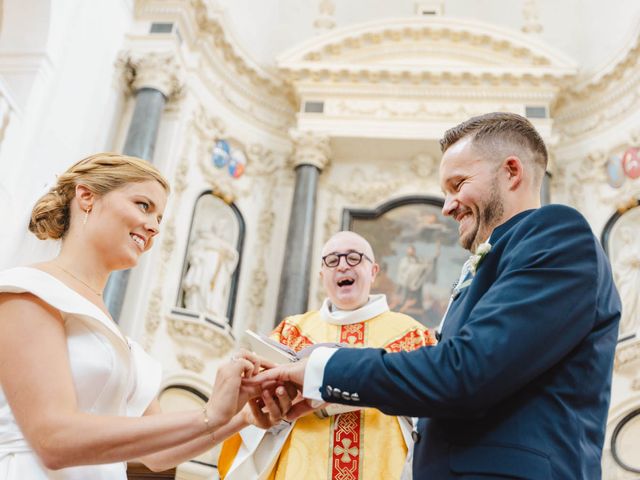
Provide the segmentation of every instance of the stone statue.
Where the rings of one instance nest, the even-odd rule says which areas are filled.
[[[215,318],[226,318],[226,314],[231,280],[239,259],[238,253],[234,246],[225,238],[227,235],[222,234],[225,228],[224,223],[217,223],[208,229],[201,226],[197,229],[190,244],[188,254],[188,268],[182,284],[184,306],[191,311],[206,314]]]
[[[622,300],[623,307],[619,331],[621,335],[633,333],[640,327],[640,244],[637,240],[637,235],[630,226],[624,226],[619,230],[618,242],[616,242],[616,254],[613,266],[614,278]]]

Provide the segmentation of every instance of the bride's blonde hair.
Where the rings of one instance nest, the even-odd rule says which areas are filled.
[[[28,229],[41,240],[62,238],[69,229],[70,221],[70,204],[75,195],[75,187],[80,184],[84,185],[97,195],[102,196],[126,184],[154,180],[160,183],[168,195],[170,189],[169,184],[162,174],[152,165],[147,161],[134,157],[107,152],[95,154],[79,161],[58,177],[56,184],[44,195],[37,201],[32,211]]]

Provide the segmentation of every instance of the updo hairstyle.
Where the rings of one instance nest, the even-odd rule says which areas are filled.
[[[168,194],[170,190],[168,182],[158,170],[147,161],[134,157],[111,153],[98,153],[81,160],[73,165],[57,178],[56,184],[36,202],[31,214],[29,229],[38,238],[42,240],[63,238],[69,228],[70,222],[70,204],[75,195],[75,187],[80,184],[85,185],[96,195],[102,196],[129,183],[133,183],[154,180],[158,181]]]

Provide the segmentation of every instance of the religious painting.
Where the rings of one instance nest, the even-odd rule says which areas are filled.
[[[640,283],[640,244],[638,240],[640,236],[640,199],[632,198],[625,205],[621,205],[619,209],[609,220],[604,228],[601,241],[611,263],[614,280],[622,301],[622,315],[619,328],[619,340],[633,338],[640,327],[640,291],[638,287]]]
[[[371,292],[385,294],[391,310],[401,312],[411,316],[431,329],[438,326],[447,308],[453,285],[458,278],[463,264],[470,255],[458,245],[458,224],[441,213],[443,201],[435,198],[414,196],[398,199],[387,203],[374,210],[361,210],[345,209],[343,217],[343,228],[351,230],[365,237],[372,245],[380,271]]]

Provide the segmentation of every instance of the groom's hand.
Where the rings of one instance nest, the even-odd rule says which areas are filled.
[[[243,379],[243,384],[247,386],[260,386],[264,389],[269,389],[278,384],[282,384],[289,383],[295,385],[298,390],[302,391],[307,360],[307,358],[291,363],[274,367],[264,371],[252,377]]]
[[[292,363],[278,366],[262,372],[250,378],[243,379],[243,383],[248,387],[254,388],[258,386],[264,390],[272,392],[276,387],[282,385],[295,386],[298,390],[299,394],[297,398],[286,413],[285,418],[290,421],[294,420],[311,412],[320,406],[313,403],[309,400],[302,398],[302,393],[306,368],[308,359],[306,358]]]

